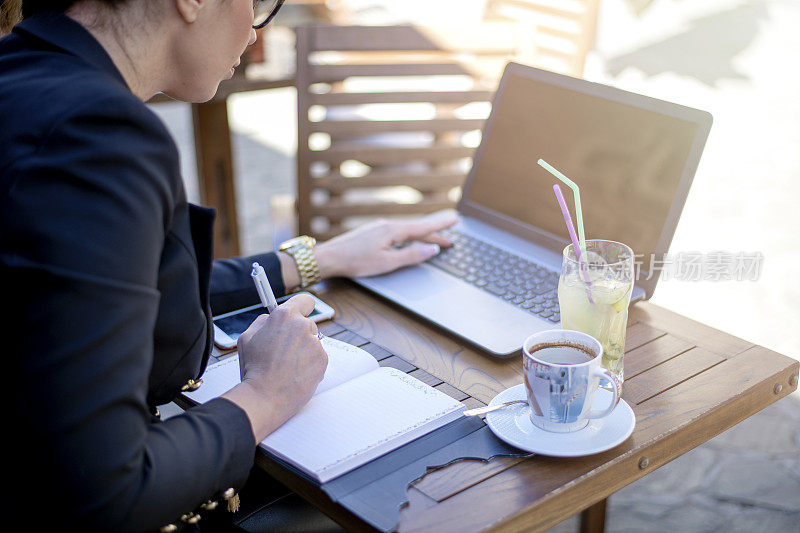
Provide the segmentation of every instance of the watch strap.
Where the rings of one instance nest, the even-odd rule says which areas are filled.
[[[291,255],[294,259],[300,276],[300,288],[304,288],[314,284],[320,280],[320,272],[313,249],[314,240],[309,238],[296,243],[286,243],[290,246],[281,245],[280,249]]]

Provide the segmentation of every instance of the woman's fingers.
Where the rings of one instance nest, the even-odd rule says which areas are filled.
[[[279,306],[284,308],[288,311],[297,311],[306,317],[312,312],[315,306],[314,300],[309,294],[297,294]]]
[[[390,264],[387,269],[392,270],[404,266],[415,264],[425,261],[436,255],[440,252],[440,246],[437,244],[416,242],[402,248],[393,250],[388,252]]]
[[[442,248],[446,248],[452,246],[452,241],[445,237],[436,233],[431,233],[419,239],[422,241],[428,243],[436,244]]]
[[[437,244],[444,245],[449,245],[450,241],[440,236],[431,237],[431,234],[451,226],[458,221],[458,216],[456,210],[448,209],[411,221],[398,223],[394,238],[395,242],[411,240],[424,239],[429,237],[440,240]]]

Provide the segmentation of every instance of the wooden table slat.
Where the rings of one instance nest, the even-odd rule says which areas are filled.
[[[624,355],[624,371],[625,379],[629,379],[674,357],[694,347],[692,344],[671,334],[667,334],[656,339],[649,343],[629,351]]]
[[[661,393],[636,406],[632,406],[637,418],[636,440],[656,438],[664,426],[676,431],[684,423],[697,416],[697,406],[706,404],[705,410],[712,413],[714,423],[721,418],[742,420],[764,407],[797,389],[797,385],[792,386],[789,381],[792,374],[797,374],[800,363],[760,346],[754,347],[714,366],[691,379]],[[719,407],[727,403],[743,402],[748,406],[744,411],[717,413]],[[666,412],[670,414],[656,419],[653,415]],[[776,395],[774,385],[781,383],[781,389]],[[717,429],[716,435],[728,428]]]
[[[623,398],[631,404],[639,404],[693,377],[725,360],[723,357],[701,348],[693,348],[630,379],[626,379],[623,386]]]
[[[438,502],[442,501],[492,476],[517,464],[525,458],[516,457],[499,457],[489,461],[475,460],[461,460],[446,467],[428,472],[421,480],[414,484],[414,487]]]
[[[351,344],[358,347],[362,346],[370,342],[369,340],[361,336],[355,332],[350,330],[345,330],[341,332],[331,336],[331,337],[346,343]]]
[[[438,503],[435,499],[431,498],[412,485],[407,491],[408,505],[414,505],[415,507],[426,508],[433,507]]]
[[[378,362],[381,367],[388,367],[395,368],[403,372],[409,373],[417,368],[410,363],[399,357],[394,355],[387,358],[383,359]]]
[[[382,347],[371,342],[359,347],[363,349],[375,357],[377,361],[380,361],[387,358],[392,356],[393,354],[387,350]]]
[[[410,372],[409,371],[409,375],[414,377],[425,383],[430,386],[434,387],[444,382],[435,376],[421,369],[417,369]]]
[[[650,303],[644,302],[633,306],[630,312],[631,316],[643,324],[657,324],[659,328],[665,329],[675,336],[682,338],[695,345],[718,354],[728,357],[738,354],[754,346],[749,342],[690,319],[678,314]]]
[[[627,328],[625,344],[626,353],[630,351],[646,344],[666,334],[664,331],[644,323],[637,323]]]
[[[343,332],[346,328],[332,320],[331,320],[318,324],[318,331],[326,336],[332,336]]]
[[[444,382],[434,387],[438,390],[450,396],[459,401],[462,401],[470,396],[470,395],[445,382]]]
[[[472,409],[486,406],[487,404],[473,397],[469,397],[462,401],[466,409]]]

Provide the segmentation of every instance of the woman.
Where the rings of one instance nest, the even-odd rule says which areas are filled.
[[[255,321],[239,343],[243,382],[218,399],[162,422],[154,406],[168,402],[203,374],[211,344],[209,315],[258,301],[247,268],[252,259],[263,264],[277,294],[299,285],[301,276],[292,256],[282,252],[211,263],[211,211],[187,205],[178,167],[178,152],[162,123],[143,103],[160,91],[188,103],[209,100],[222,79],[231,76],[245,48],[255,41],[254,16],[263,6],[251,0],[93,0],[63,1],[24,0],[20,6],[24,19],[0,44],[0,284],[10,318],[3,322],[11,429],[2,494],[3,519],[32,517],[38,527],[51,521],[61,529],[71,525],[111,531],[155,529],[229,496],[243,484],[253,463],[254,446],[304,406],[324,373],[326,357],[308,315],[314,306],[309,297],[293,297],[267,319]],[[404,223],[373,223],[313,248],[322,277],[371,275],[427,259],[448,242],[432,233],[455,222],[453,214]],[[4,0],[3,17],[14,19],[20,0]],[[408,240],[428,241],[395,250],[391,244]]]

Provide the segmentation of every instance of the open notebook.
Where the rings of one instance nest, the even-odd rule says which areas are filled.
[[[323,338],[322,342],[329,359],[325,375],[308,404],[295,416],[261,442],[259,447],[296,467],[321,483],[329,481],[460,417],[464,407],[462,403],[407,374],[393,368],[380,367],[373,356],[361,349],[331,338]],[[203,377],[203,387],[184,394],[195,402],[203,403],[221,395],[240,382],[238,356],[233,356],[208,367]]]

